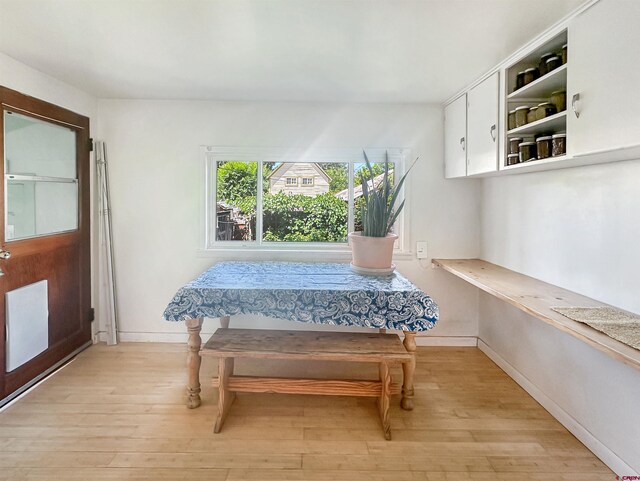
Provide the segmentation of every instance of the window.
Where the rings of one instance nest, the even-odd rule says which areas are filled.
[[[206,247],[210,249],[240,247],[269,248],[278,247],[340,249],[346,249],[348,232],[360,229],[360,205],[363,200],[359,174],[362,169],[366,168],[361,150],[333,150],[306,152],[279,151],[274,149],[243,149],[204,147],[207,183],[206,198]],[[378,180],[383,178],[385,150],[366,150]],[[405,150],[388,150],[391,176],[403,171]],[[402,214],[396,223],[395,232],[402,236]]]

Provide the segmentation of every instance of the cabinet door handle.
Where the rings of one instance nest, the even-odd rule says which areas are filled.
[[[496,141],[496,133],[495,135],[496,126],[497,125],[493,124],[490,129],[490,134],[494,142]]]
[[[460,144],[463,151],[467,150],[466,149],[465,137],[462,137],[460,140]]]
[[[577,108],[577,104],[580,100],[580,95],[581,94],[577,93],[572,96],[572,109],[577,119],[578,117],[579,119],[580,113]]]

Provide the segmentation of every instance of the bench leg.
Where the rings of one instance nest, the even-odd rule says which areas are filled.
[[[200,394],[201,390],[199,376],[201,361],[200,350],[202,341],[200,335],[203,319],[199,318],[186,320],[186,324],[188,333],[188,348],[187,361],[188,373],[187,396],[187,407],[191,409],[196,408],[201,404]]]
[[[413,401],[414,393],[414,374],[416,365],[415,354],[416,349],[415,336],[415,332],[408,332],[404,331],[404,339],[403,343],[408,353],[412,354],[412,357],[410,361],[403,363],[403,382],[401,406],[404,410],[413,410],[414,405]]]
[[[236,393],[229,390],[229,377],[233,374],[234,364],[234,358],[219,358],[219,387],[218,414],[214,429],[214,433],[219,433],[226,417],[235,398]]]
[[[378,406],[384,435],[386,440],[391,440],[391,436],[389,416],[390,397],[391,379],[388,365],[382,361],[379,365],[381,386],[381,394],[378,400]]]

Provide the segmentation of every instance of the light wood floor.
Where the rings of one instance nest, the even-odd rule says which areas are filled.
[[[214,391],[208,384],[216,363],[206,358],[203,363],[203,405],[194,411],[184,407],[185,346],[165,344],[124,344],[114,347],[95,345],[15,404],[0,413],[0,479],[80,480],[129,479],[178,480],[335,480],[410,481],[614,480],[614,474],[481,352],[474,348],[418,348],[415,411],[402,411],[395,396],[391,416],[393,441],[384,441],[374,398],[239,394],[220,435],[212,432],[216,409]],[[318,375],[318,364],[238,361],[237,372]],[[320,366],[323,372],[356,376],[341,365],[328,363]],[[376,365],[363,365],[358,377],[377,376]]]

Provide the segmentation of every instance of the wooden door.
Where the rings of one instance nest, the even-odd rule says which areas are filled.
[[[444,111],[445,145],[445,178],[452,178],[463,177],[467,175],[466,143],[467,143],[467,97],[464,93],[463,95],[445,107]]]
[[[568,154],[573,155],[582,155],[640,145],[640,130],[638,126],[640,71],[638,67],[638,54],[640,46],[640,29],[637,24],[640,19],[640,1],[624,1],[602,0],[583,12],[569,23],[568,53],[567,130]],[[573,106],[579,116],[574,113]]]
[[[14,344],[0,335],[0,401],[16,392],[91,340],[90,257],[89,118],[5,88],[0,87],[2,114],[0,118],[0,142],[3,154],[2,169],[0,241],[0,329],[6,333],[8,308],[15,290],[46,280],[46,296],[42,296],[45,323],[48,308],[48,322],[43,351],[8,371],[7,348],[14,349]],[[9,314],[20,320],[20,308],[15,315],[15,301]]]
[[[467,127],[468,136],[467,159],[467,175],[471,175],[496,171],[498,167],[498,143],[499,87],[499,73],[497,72],[470,90],[468,94]]]

